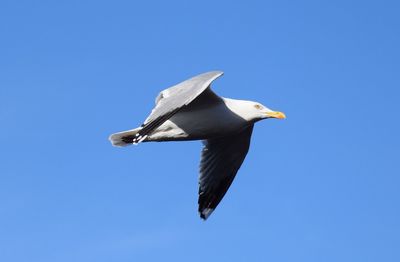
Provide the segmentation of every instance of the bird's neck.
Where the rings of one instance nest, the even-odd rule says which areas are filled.
[[[223,98],[225,105],[234,113],[247,121],[251,121],[253,120],[253,116],[250,114],[250,110],[248,109],[251,109],[250,101],[233,99],[227,98]]]

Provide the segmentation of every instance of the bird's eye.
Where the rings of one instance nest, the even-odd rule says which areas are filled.
[[[263,109],[262,108],[262,106],[258,104],[254,105],[255,108],[259,110]]]

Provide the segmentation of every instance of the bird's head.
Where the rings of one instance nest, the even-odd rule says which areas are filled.
[[[257,102],[250,101],[236,100],[233,106],[232,106],[237,113],[242,117],[248,121],[251,121],[256,122],[263,119],[273,118],[280,119],[285,119],[286,117],[284,113],[277,111],[272,110],[261,104]]]
[[[282,112],[272,110],[261,104],[257,102],[253,102],[253,114],[257,117],[255,118],[260,120],[263,119],[272,118],[281,119],[285,119],[286,117],[286,115]]]

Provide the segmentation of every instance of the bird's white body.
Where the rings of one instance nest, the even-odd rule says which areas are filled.
[[[228,134],[237,132],[250,124],[243,115],[243,102],[247,102],[246,101],[222,98],[221,103],[217,103],[211,106],[203,107],[189,105],[186,109],[177,113],[152,132],[144,141],[168,141],[191,140],[202,140],[216,137],[225,136]]]

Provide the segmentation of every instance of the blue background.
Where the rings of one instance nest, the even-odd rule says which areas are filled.
[[[0,7],[0,261],[246,261],[386,261],[400,261],[400,170],[399,166],[400,24],[398,1],[103,1],[2,1]],[[211,70],[223,70],[226,74],[213,84],[215,92],[226,97],[255,100],[273,109],[285,112],[288,118],[284,121],[269,120],[258,123],[253,133],[251,149],[229,192],[207,222],[200,221],[197,213],[198,167],[201,144],[197,142],[150,143],[122,149],[112,147],[107,139],[109,134],[139,126],[152,108],[155,97],[159,91],[197,74]]]

